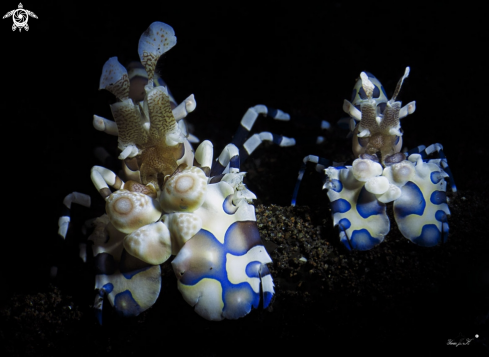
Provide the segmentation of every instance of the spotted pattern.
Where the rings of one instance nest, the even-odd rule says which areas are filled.
[[[448,226],[447,217],[450,213],[446,200],[446,183],[442,178],[440,172],[440,165],[433,163],[426,163],[419,159],[416,164],[414,177],[401,188],[401,196],[398,200],[394,201],[394,214],[398,227],[404,237],[419,245],[429,247],[439,244],[447,240],[449,227]]]
[[[330,180],[331,185],[330,189],[335,190],[333,191],[339,192],[343,189],[343,185],[342,185],[341,181],[335,179],[331,179],[333,180]]]
[[[350,211],[351,207],[351,205],[347,200],[339,198],[338,200],[331,202],[331,209],[333,213],[344,213]]]
[[[369,192],[363,186],[360,191],[356,205],[357,210],[360,216],[365,219],[375,215],[382,215],[385,211],[385,205],[377,200],[375,195]]]
[[[422,216],[425,210],[426,206],[426,202],[420,189],[414,182],[408,181],[404,186],[401,191],[401,195],[396,202],[395,209],[395,214],[397,218],[402,219],[410,215]]]
[[[333,187],[342,189],[329,189],[327,194],[330,199],[334,225],[338,226],[340,239],[347,249],[365,250],[369,249],[383,241],[384,237],[389,231],[390,226],[388,216],[387,218],[385,204],[378,201],[375,195],[367,191],[364,186],[366,182],[355,179],[351,165],[341,169],[333,168],[327,169],[328,181],[333,183]],[[335,182],[340,181],[340,185]]]
[[[440,191],[433,191],[431,194],[430,198],[430,202],[435,205],[439,205],[443,203],[446,203],[446,192]]]
[[[222,243],[210,232],[204,229],[198,232],[191,240],[187,242],[172,263],[174,270],[179,281],[178,286],[185,300],[195,308],[196,312],[209,320],[236,319],[249,313],[252,307],[258,308],[262,298],[263,306],[267,308],[273,294],[273,283],[271,289],[261,282],[265,279],[272,280],[266,264],[272,261],[262,244],[255,221],[237,221],[230,225],[225,234],[224,242]],[[219,297],[220,303],[207,300],[207,295]]]
[[[446,183],[443,179],[439,165],[435,163],[426,163],[420,160],[413,165],[410,161],[402,161],[400,167],[414,167],[409,175],[410,181],[391,182],[401,188],[401,196],[394,201],[394,216],[400,231],[407,238],[418,245],[430,247],[446,241],[448,236],[448,219],[449,211],[446,198]],[[367,191],[365,183],[355,179],[351,171],[351,166],[340,170],[332,168],[326,170],[331,187],[328,191],[334,223],[339,229],[340,240],[348,249],[365,250],[370,249],[381,242],[389,231],[390,225],[386,212],[386,205],[378,201],[377,196]],[[384,170],[384,177],[394,180],[389,173],[391,169],[387,166]],[[341,186],[334,182],[341,181]],[[336,190],[339,186],[342,190]]]
[[[93,249],[96,275],[95,286],[98,296],[94,305],[99,323],[102,324],[102,312],[104,296],[107,296],[110,303],[115,308],[117,312],[124,316],[136,316],[153,305],[158,297],[161,286],[161,271],[159,266],[153,266],[143,262],[127,253],[123,248],[123,239],[125,235],[114,228],[109,222],[106,215],[96,220],[96,227],[89,239],[94,242]]]
[[[170,25],[154,21],[141,37],[138,48],[139,57],[147,73],[147,83],[144,88],[144,100],[135,104],[128,96],[131,91],[127,70],[114,57],[106,63],[100,87],[115,94],[120,101],[111,106],[116,124],[97,118],[97,128],[119,137],[120,160],[125,160],[126,173],[131,181],[125,187],[121,181],[117,184],[94,182],[106,201],[106,214],[95,220],[95,228],[89,239],[93,241],[93,248],[96,276],[95,288],[97,292],[94,305],[100,321],[105,297],[121,316],[135,316],[151,307],[159,296],[161,285],[161,271],[159,265],[170,251],[177,256],[172,263],[179,281],[178,285],[183,296],[201,316],[210,320],[235,319],[246,315],[251,309],[269,305],[274,293],[273,280],[267,265],[271,260],[261,241],[256,223],[255,210],[249,202],[257,197],[242,182],[243,174],[239,174],[240,156],[231,157],[229,165],[234,176],[221,176],[209,179],[209,167],[199,165],[200,159],[213,160],[197,150],[195,156],[183,127],[177,123],[172,111],[174,107],[164,83],[155,78],[155,67],[160,56],[176,44],[176,38]],[[274,135],[274,143],[281,143],[284,138]],[[277,117],[281,112],[271,110],[269,114]],[[162,85],[155,87],[153,80]],[[180,109],[179,120],[184,115]],[[187,103],[186,112],[191,111]],[[111,192],[107,184],[116,191]]]
[[[382,241],[373,237],[368,230],[364,229],[352,231],[352,235],[349,243],[344,245],[349,249],[358,250],[364,251],[372,248]]]
[[[367,250],[382,242],[390,229],[390,223],[386,213],[386,203],[394,202],[394,216],[399,229],[404,237],[421,246],[430,247],[446,241],[448,236],[448,216],[450,212],[447,205],[445,177],[449,177],[452,190],[457,191],[440,144],[434,144],[426,148],[422,146],[408,152],[409,157],[400,152],[402,144],[400,118],[412,113],[415,108],[414,102],[401,109],[401,102],[396,100],[404,80],[409,74],[408,66],[404,75],[398,83],[391,100],[388,100],[384,87],[371,73],[362,72],[352,91],[351,104],[346,99],[343,108],[350,116],[350,128],[353,134],[352,147],[355,156],[360,158],[345,168],[329,167],[325,169],[327,194],[330,201],[334,225],[338,226],[340,240],[348,249]],[[424,162],[426,156],[436,151],[441,159]],[[379,172],[365,169],[372,166],[377,168],[383,172]],[[369,165],[376,161],[377,165]]]
[[[223,210],[228,214],[234,214],[238,208],[239,207],[234,206],[232,202],[233,198],[233,195],[229,195],[223,202]]]

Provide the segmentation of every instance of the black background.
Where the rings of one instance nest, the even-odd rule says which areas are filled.
[[[0,115],[2,130],[3,173],[2,177],[4,234],[2,238],[8,248],[2,249],[6,280],[4,297],[16,292],[36,292],[48,283],[49,249],[56,234],[60,205],[65,195],[74,190],[94,194],[89,177],[90,167],[97,163],[91,151],[99,144],[115,149],[117,140],[92,129],[92,114],[110,117],[108,95],[97,90],[103,64],[110,57],[117,56],[121,63],[137,59],[137,43],[142,32],[154,21],[162,21],[172,26],[176,32],[177,44],[162,60],[161,73],[179,102],[193,92],[197,101],[197,110],[188,118],[199,138],[213,140],[217,152],[229,140],[247,108],[256,104],[266,104],[294,115],[319,117],[333,122],[342,117],[342,99],[349,99],[353,84],[361,71],[370,71],[380,79],[390,96],[406,66],[411,66],[411,74],[405,82],[399,98],[405,103],[416,99],[416,113],[402,121],[406,143],[410,147],[421,144],[442,143],[460,189],[487,195],[487,58],[484,49],[489,41],[482,8],[469,4],[412,5],[406,2],[365,2],[357,6],[351,2],[325,2],[321,4],[273,2],[254,4],[246,1],[217,4],[213,2],[134,2],[125,6],[122,2],[80,3],[76,6],[57,1],[23,2],[24,8],[34,12],[39,19],[29,18],[29,32],[11,31],[12,19],[0,20],[3,110]],[[324,155],[332,150],[323,147],[291,148],[291,159],[281,162],[277,182],[287,182],[281,187],[271,181],[266,193],[254,191],[264,204],[288,205],[300,162],[293,161],[308,154]],[[297,136],[311,131],[281,123],[272,127],[284,135]],[[15,8],[16,2],[2,3],[3,14]],[[299,198],[299,204],[312,205],[316,198]],[[266,341],[266,336],[253,336],[271,345],[279,342]],[[319,186],[316,195],[325,200]],[[306,341],[298,342],[307,350]]]

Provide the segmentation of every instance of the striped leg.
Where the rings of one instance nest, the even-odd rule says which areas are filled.
[[[124,187],[124,182],[112,171],[100,166],[93,166],[91,172],[91,178],[94,185],[105,200],[108,196],[112,193],[108,185],[116,189],[120,189]]]
[[[113,156],[103,147],[99,146],[100,147],[96,147],[93,151],[94,155],[97,159],[103,166],[104,167],[110,170],[115,172],[119,172],[120,169],[121,171],[121,160]],[[132,160],[130,159],[125,159],[128,160]]]
[[[217,176],[225,172],[238,173],[240,169],[240,156],[238,148],[233,143],[227,145],[221,153],[217,160],[213,163],[210,176],[212,177]]]
[[[55,245],[53,257],[53,265],[51,266],[50,273],[51,278],[55,278],[58,273],[58,266],[64,255],[63,251],[66,244],[65,241],[71,218],[71,204],[75,203],[89,208],[91,204],[91,197],[85,194],[77,192],[72,192],[65,197],[63,201],[63,207],[61,215],[58,221],[58,236],[61,237]],[[84,261],[86,261],[86,245],[81,242],[79,246],[80,250],[80,258]]]
[[[68,229],[71,218],[71,204],[74,203],[87,207],[90,207],[91,203],[91,198],[87,195],[82,193],[76,192],[72,192],[65,197],[63,201],[63,211],[58,221],[58,234],[64,239],[66,238],[66,234]]]
[[[139,168],[136,158],[127,158],[121,161],[117,158],[113,157],[105,148],[101,147],[96,147],[94,150],[94,154],[97,159],[102,163],[103,167],[110,171],[114,172],[118,172],[118,177],[123,177],[125,181],[133,181],[141,184],[141,180]]]
[[[198,146],[195,152],[193,167],[194,166],[200,167],[203,170],[207,177],[209,177],[211,172],[212,163],[213,157],[213,145],[209,140],[205,140]]]
[[[305,171],[307,167],[307,163],[311,162],[316,164],[315,167],[316,170],[321,176],[322,181],[324,184],[327,178],[323,170],[331,165],[331,161],[327,159],[321,158],[317,156],[311,155],[307,155],[303,160],[298,176],[296,184],[294,190],[291,203],[292,207],[296,205],[296,201],[301,182]]]
[[[262,105],[258,105],[249,108],[243,117],[237,130],[233,138],[232,143],[239,147],[244,144],[255,122],[260,114],[270,117],[276,120],[287,121],[291,119],[289,114],[283,112],[283,111]],[[329,122],[322,120],[317,120],[306,118],[301,118],[300,121],[311,127],[318,127],[329,130],[331,126]],[[293,144],[286,145],[294,145],[303,141],[307,144],[314,140],[318,145],[324,141],[324,137],[319,136],[313,139],[309,138],[300,139],[296,138]]]
[[[282,147],[294,146],[296,143],[295,139],[279,135],[274,134],[269,132],[260,132],[262,133],[252,135],[240,148],[239,151],[241,161],[244,162],[263,141],[268,141],[273,143]]]
[[[252,135],[249,139],[245,141],[243,145],[238,149],[235,144],[228,144],[212,167],[211,176],[216,176],[228,172],[239,172],[240,163],[245,161],[264,141],[272,142],[282,147],[293,146],[296,142],[295,140],[284,136],[278,135],[268,132],[260,132],[262,133]]]
[[[271,117],[276,120],[289,121],[290,119],[290,115],[278,109],[270,108],[264,105],[258,105],[249,108],[243,117],[237,130],[233,138],[232,143],[238,147],[244,144],[255,122],[260,114]]]

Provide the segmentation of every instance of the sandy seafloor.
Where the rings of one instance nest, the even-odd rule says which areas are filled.
[[[475,356],[489,354],[489,277],[487,164],[489,157],[484,123],[487,118],[487,61],[481,51],[489,40],[480,9],[469,5],[421,7],[412,5],[331,3],[318,6],[295,4],[253,5],[248,2],[224,6],[156,3],[127,7],[114,3],[68,7],[62,2],[24,3],[39,19],[29,18],[29,32],[11,31],[11,18],[1,21],[4,109],[2,116],[4,140],[3,210],[2,285],[0,300],[0,356],[58,356],[140,355],[144,353],[215,356],[245,353],[263,354],[349,355],[353,352],[374,352],[381,355],[405,353]],[[259,119],[255,131],[269,131],[291,137],[323,135],[326,143],[282,148],[264,144],[242,166],[248,187],[257,195],[256,214],[261,237],[274,262],[269,265],[277,291],[269,309],[255,311],[236,321],[209,322],[198,316],[179,294],[170,262],[164,263],[161,295],[153,307],[136,318],[120,319],[109,307],[104,313],[104,326],[98,326],[93,314],[93,271],[76,257],[82,222],[103,213],[103,203],[89,181],[90,167],[98,163],[92,149],[101,145],[117,156],[116,139],[92,129],[92,113],[110,117],[110,96],[97,90],[102,66],[109,57],[118,56],[121,63],[136,59],[138,38],[151,22],[159,20],[172,25],[179,42],[161,61],[161,73],[179,102],[194,93],[198,109],[187,118],[195,136],[213,141],[216,156],[232,136],[247,108],[263,103],[291,114],[291,123]],[[390,233],[382,244],[367,252],[348,252],[339,242],[320,180],[312,167],[306,172],[295,209],[289,204],[302,158],[310,153],[338,161],[351,160],[350,143],[341,130],[324,131],[304,125],[300,117],[322,118],[335,124],[360,72],[367,69],[378,77],[390,96],[406,65],[412,68],[399,97],[405,104],[416,99],[416,113],[402,120],[405,147],[442,142],[458,187],[458,194],[448,193],[451,214],[449,241],[441,247],[419,248],[401,236],[393,220]],[[71,234],[60,248],[57,238],[57,223],[63,197],[73,191],[84,192],[93,196],[93,209],[74,208]],[[51,281],[48,270],[55,261],[60,265],[58,277]],[[5,13],[18,4],[2,5]]]

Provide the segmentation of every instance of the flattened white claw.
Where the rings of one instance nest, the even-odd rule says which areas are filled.
[[[370,179],[366,182],[365,186],[366,190],[374,194],[379,195],[380,195],[386,192],[389,188],[389,182],[387,178],[383,176],[378,176]]]
[[[414,165],[409,161],[405,160],[384,169],[383,175],[388,179],[390,183],[399,187],[404,186],[407,182],[412,180],[415,174],[415,169]]]
[[[409,159],[416,160],[415,173],[410,181],[402,189],[402,195],[394,203],[394,215],[399,229],[404,237],[421,246],[430,247],[446,241],[449,229],[448,227],[447,218],[450,214],[447,203],[446,190],[446,186],[447,182],[443,179],[440,166],[435,162],[424,163],[418,154],[414,159],[412,154]]]
[[[124,247],[128,253],[145,262],[152,265],[158,265],[164,263],[171,255],[172,251],[170,235],[170,232],[164,223],[160,221],[155,223],[149,224],[138,229],[125,237],[123,243]]]
[[[202,170],[197,167],[193,166],[187,168],[182,171],[175,174],[166,181],[160,196],[160,201],[161,207],[166,213],[179,212],[192,212],[199,208],[202,205],[206,198],[207,186],[207,178]]]
[[[381,195],[377,195],[377,199],[381,202],[384,203],[388,203],[393,201],[399,198],[401,194],[401,189],[395,185],[389,185],[388,190],[382,194]]]
[[[176,212],[178,213],[173,213],[164,215],[163,220],[165,224],[168,228],[170,232],[171,236],[172,246],[172,254],[177,255],[185,243],[195,235],[202,227],[202,219],[198,216],[194,214],[181,212]]]
[[[382,167],[380,164],[368,159],[356,159],[352,164],[352,172],[355,178],[359,181],[365,182],[374,177],[382,174]]]
[[[141,227],[156,221],[160,218],[161,212],[157,201],[144,194],[136,192],[131,192],[123,189],[119,189],[106,198],[106,210],[112,224],[115,228],[124,233],[129,234]]]
[[[213,279],[205,278],[192,286],[187,286],[178,281],[178,288],[186,302],[190,305],[194,307],[195,312],[204,318],[211,321],[219,321],[223,320],[222,311],[224,307],[224,304],[222,300],[222,287],[219,281]],[[171,263],[177,261],[178,257]]]

